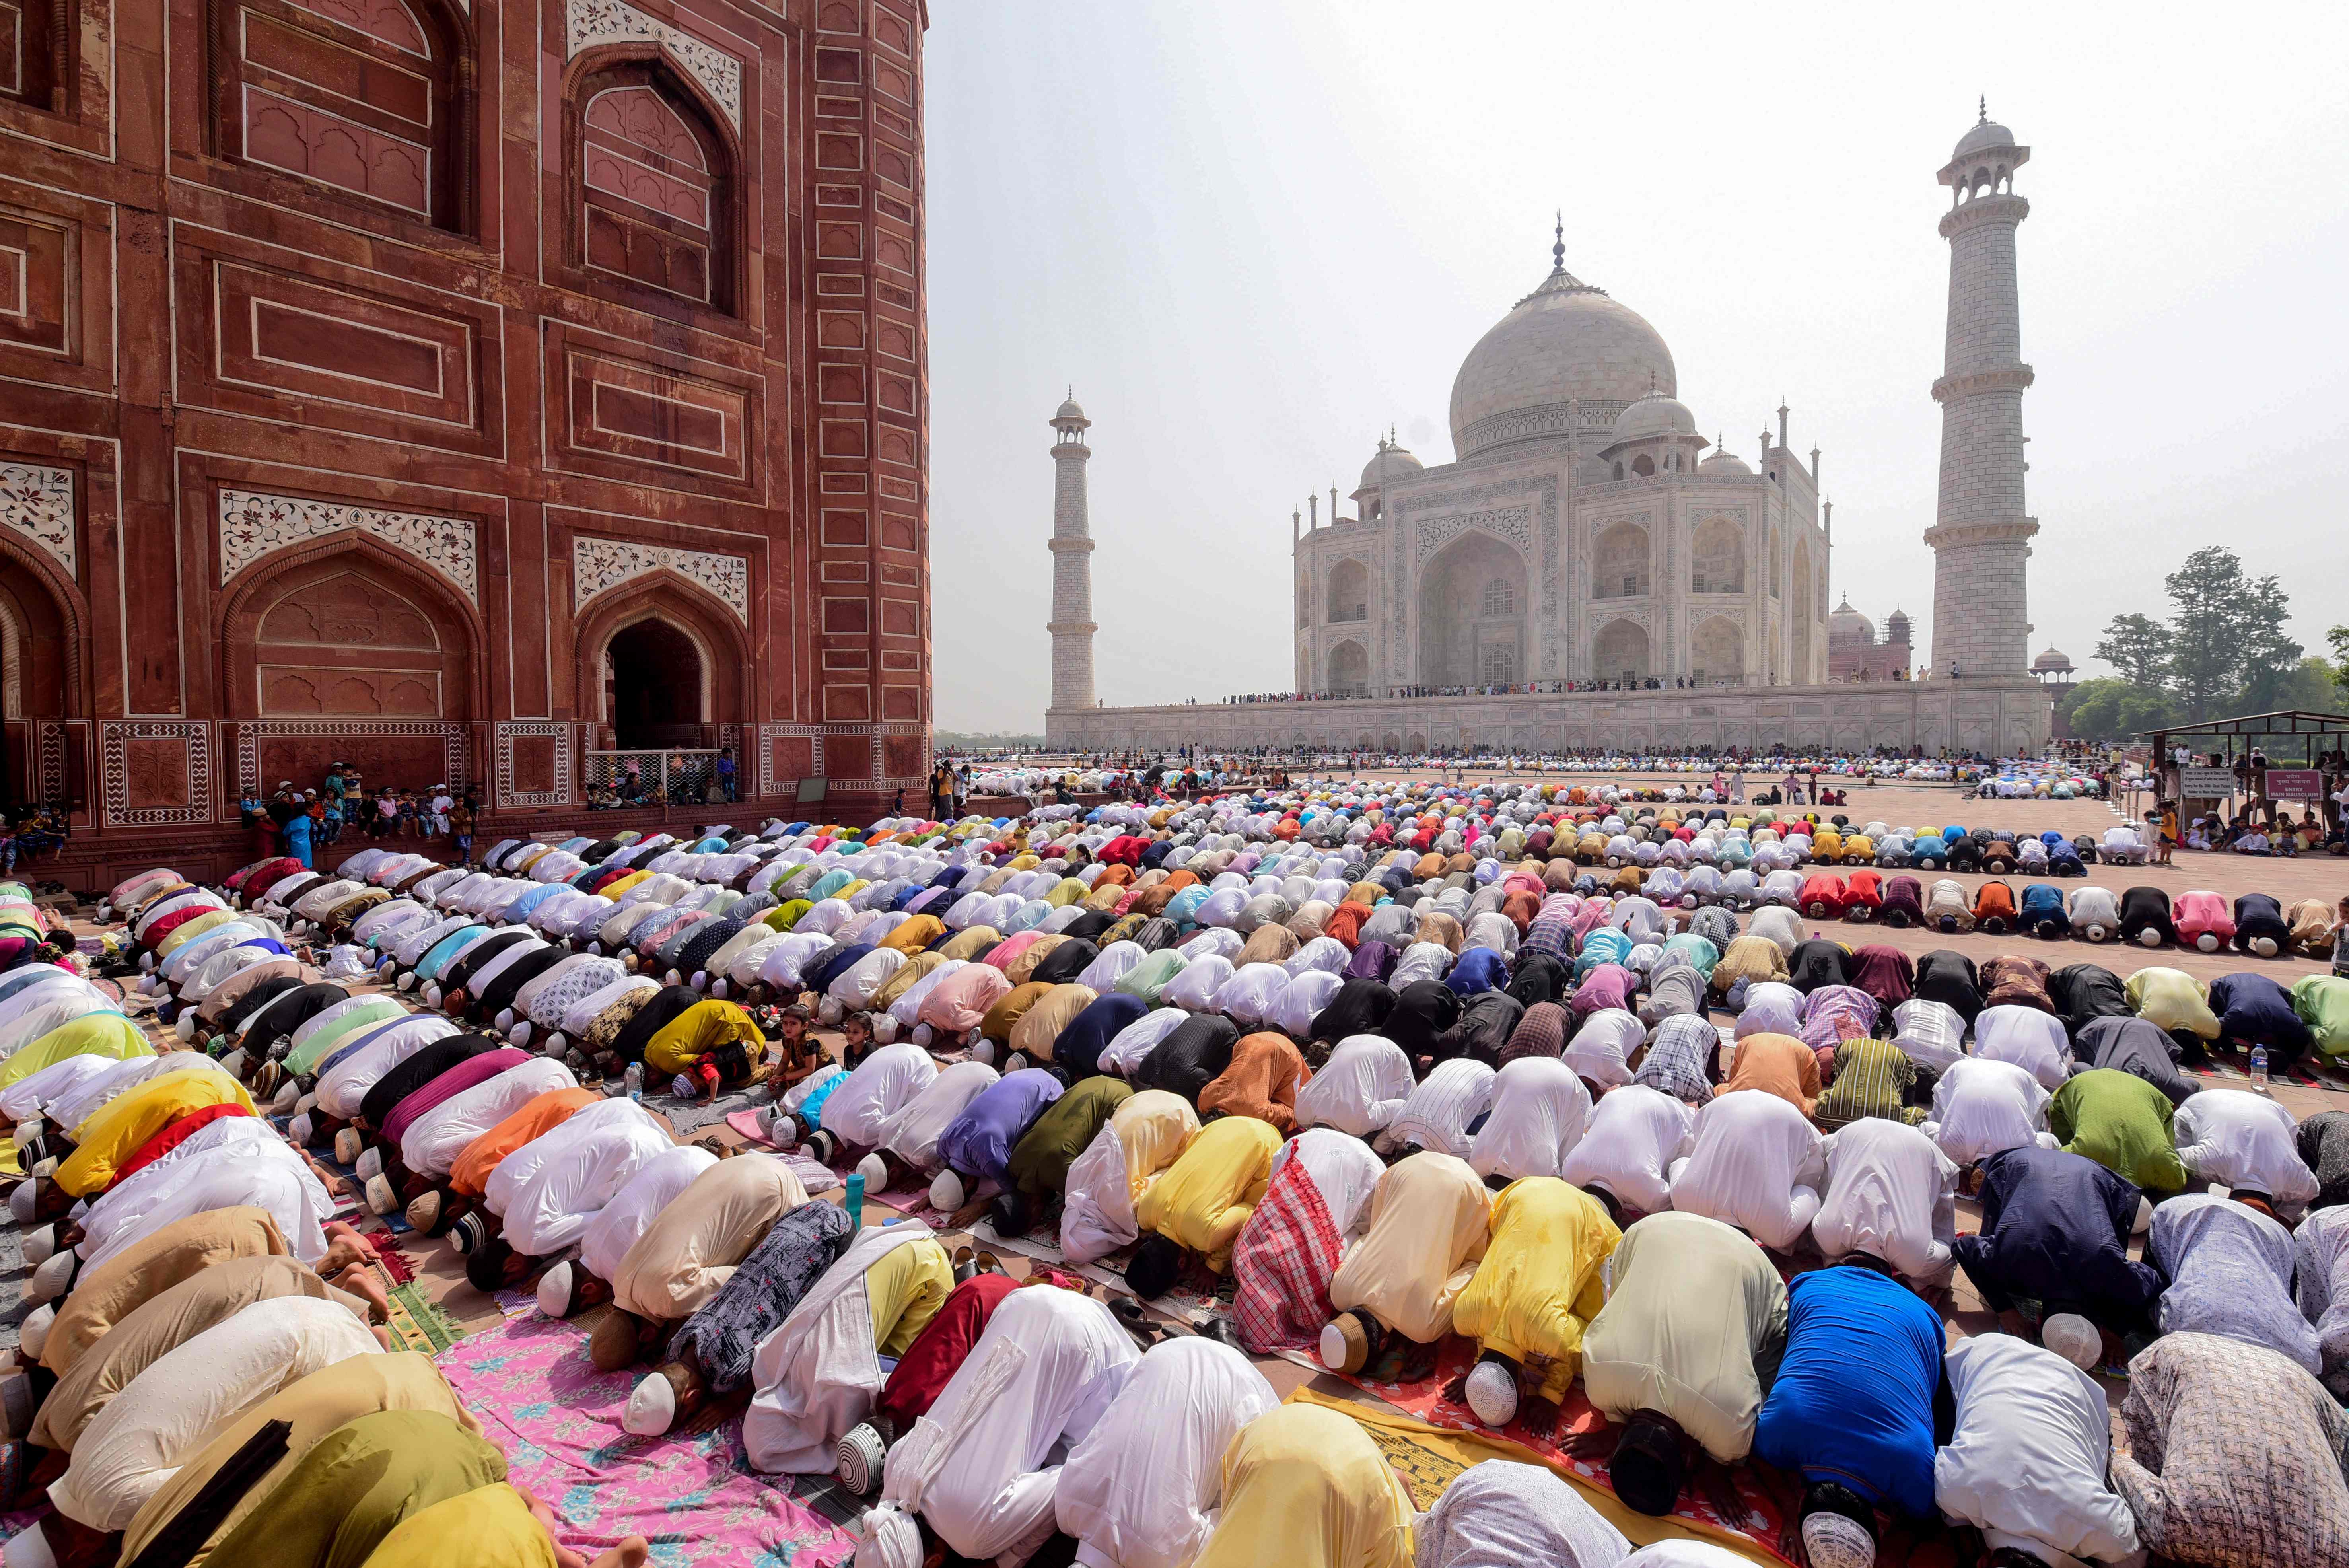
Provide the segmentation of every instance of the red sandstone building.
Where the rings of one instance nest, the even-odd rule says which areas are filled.
[[[249,857],[237,800],[347,758],[374,784],[481,783],[492,832],[538,817],[580,818],[586,785],[616,748],[730,748],[746,802],[725,815],[856,817],[924,788],[930,712],[920,0],[34,0],[0,1],[0,800],[64,802],[76,829],[59,877],[78,887],[160,857],[191,871]]]
[[[1904,680],[1912,677],[1911,624],[1904,612],[1897,609],[1888,620],[1886,633],[1880,641],[1873,623],[1851,606],[1847,597],[1830,616],[1828,641],[1829,678],[1833,682]]]

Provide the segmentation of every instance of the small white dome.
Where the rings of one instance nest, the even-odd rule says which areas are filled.
[[[1961,161],[1973,154],[1992,149],[2016,145],[2013,133],[2003,125],[1988,121],[1985,118],[1963,136],[1956,145],[1952,161]]]
[[[1699,463],[1696,470],[1698,473],[1721,473],[1751,475],[1754,471],[1724,445],[1716,444],[1714,451]]]
[[[1389,478],[1396,478],[1424,471],[1424,463],[1399,444],[1382,444],[1362,471],[1358,489],[1376,491],[1380,486],[1382,464]]]
[[[2034,659],[2032,667],[2034,671],[2068,672],[2075,668],[2066,655],[2051,646]]]
[[[1847,596],[1829,617],[1829,639],[1832,644],[1848,640],[1872,645],[1876,642],[1876,630],[1872,621],[1851,606]]]
[[[1660,434],[1692,434],[1696,431],[1693,416],[1684,404],[1661,389],[1653,389],[1624,409],[1617,418],[1612,431],[1612,441],[1620,442]]]
[[[1054,417],[1054,422],[1065,421],[1086,421],[1086,416],[1083,410],[1071,395],[1059,407]]]

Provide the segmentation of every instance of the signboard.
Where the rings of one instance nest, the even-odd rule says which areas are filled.
[[[2186,767],[2179,770],[2180,775],[2179,794],[2184,797],[2209,799],[2230,797],[2237,790],[2237,780],[2229,769],[2204,767]]]
[[[2323,775],[2320,770],[2269,768],[2264,774],[2265,792],[2270,800],[2313,802],[2323,799]]]

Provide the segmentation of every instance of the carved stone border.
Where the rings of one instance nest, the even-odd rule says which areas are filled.
[[[99,765],[103,792],[103,819],[107,826],[144,826],[203,824],[212,819],[212,724],[200,721],[115,721],[100,725]],[[149,739],[181,739],[187,742],[185,750],[189,804],[185,806],[130,808],[128,804],[128,742]]]

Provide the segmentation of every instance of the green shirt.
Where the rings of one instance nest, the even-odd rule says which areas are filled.
[[[2048,1105],[2049,1129],[2067,1151],[2089,1158],[2147,1191],[2169,1194],[2184,1189],[2187,1176],[2172,1139],[2172,1103],[2159,1088],[2133,1074],[2117,1069],[2099,1068],[2078,1074],[2064,1084]]]

